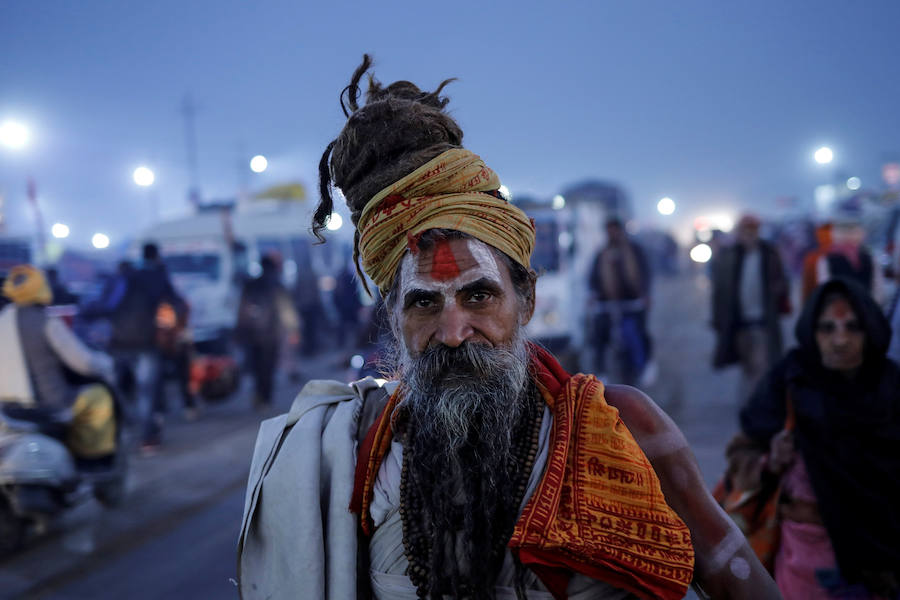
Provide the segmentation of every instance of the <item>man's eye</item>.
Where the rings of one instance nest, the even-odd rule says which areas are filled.
[[[859,322],[855,321],[851,321],[847,323],[846,328],[848,332],[861,332],[862,328]]]
[[[827,334],[832,333],[836,330],[835,324],[831,322],[823,322],[818,324],[816,328],[818,332]]]
[[[469,295],[468,301],[472,303],[481,303],[487,301],[491,296],[490,292],[480,291],[476,291]]]
[[[413,302],[413,306],[417,308],[428,308],[433,307],[434,303],[431,299],[425,298],[419,298]]]

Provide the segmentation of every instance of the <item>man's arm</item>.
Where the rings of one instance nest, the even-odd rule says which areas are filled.
[[[84,345],[59,318],[48,318],[45,327],[45,335],[48,343],[63,363],[75,372],[85,376],[99,376],[110,383],[115,380],[113,360],[104,353],[94,351]]]
[[[653,466],[668,504],[682,519],[690,530],[696,558],[695,581],[712,599],[741,599],[752,600],[781,598],[779,590],[746,541],[742,533],[712,497],[703,480],[697,463],[683,434],[671,419],[646,394],[630,386],[611,385],[606,388],[605,396],[608,404],[618,409],[621,418]]]

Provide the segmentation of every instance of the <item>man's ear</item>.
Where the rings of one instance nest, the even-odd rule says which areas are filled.
[[[524,326],[528,324],[533,316],[535,309],[535,298],[537,274],[533,269],[529,269],[528,293],[526,299],[526,303],[523,312],[521,325]]]

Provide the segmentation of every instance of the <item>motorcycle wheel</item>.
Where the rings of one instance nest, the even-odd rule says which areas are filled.
[[[0,496],[0,558],[10,555],[21,547],[23,540],[24,542],[25,527],[24,521],[14,514],[6,498]]]

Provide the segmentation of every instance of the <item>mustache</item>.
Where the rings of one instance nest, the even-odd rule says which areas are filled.
[[[401,357],[401,376],[408,389],[400,408],[408,413],[419,434],[440,440],[448,454],[452,454],[467,442],[470,434],[477,434],[493,429],[493,436],[508,437],[509,424],[515,421],[521,409],[522,393],[527,384],[529,373],[528,349],[522,336],[516,335],[506,347],[498,347],[476,342],[466,342],[457,347],[438,345],[431,347],[413,358],[407,354]]]
[[[452,379],[457,376],[466,378],[475,377],[490,377],[496,374],[498,363],[511,358],[513,353],[508,349],[492,346],[477,342],[465,342],[459,346],[451,347],[440,344],[428,348],[419,355],[413,359],[416,368],[423,379],[429,379],[433,381],[437,379]]]

